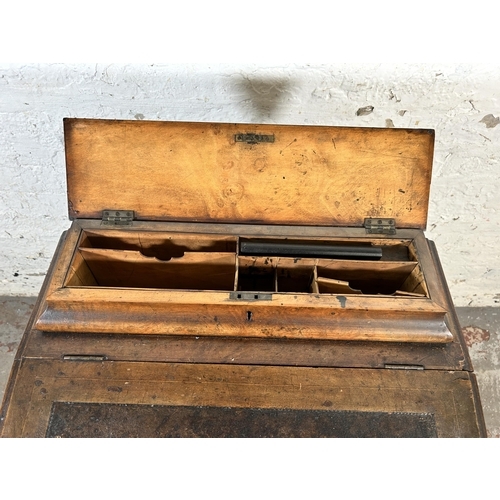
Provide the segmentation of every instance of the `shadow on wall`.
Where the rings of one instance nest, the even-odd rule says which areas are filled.
[[[235,95],[239,95],[242,99],[240,103],[251,108],[254,120],[264,122],[269,119],[278,108],[289,103],[293,98],[292,88],[294,85],[293,79],[282,77],[282,78],[270,75],[257,75],[251,76],[243,74],[232,74],[234,90]]]

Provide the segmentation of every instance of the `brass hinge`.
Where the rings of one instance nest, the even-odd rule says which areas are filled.
[[[76,361],[104,361],[108,358],[104,355],[80,355],[76,354],[78,355],[65,355],[63,356],[63,360]]]
[[[387,234],[392,235],[396,234],[396,223],[395,219],[391,218],[365,218],[364,222],[364,226],[368,234]]]
[[[121,225],[127,226],[131,225],[134,217],[134,211],[128,210],[102,210],[102,225],[110,225],[114,226],[118,225],[123,226]]]
[[[385,364],[384,367],[385,369],[404,370],[424,370],[424,367],[421,365],[414,365],[394,364]]]

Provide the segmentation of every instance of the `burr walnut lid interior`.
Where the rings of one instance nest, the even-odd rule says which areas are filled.
[[[137,220],[216,222],[360,227],[366,218],[394,218],[398,228],[426,229],[434,139],[433,130],[415,129],[353,128],[347,127],[173,122],[80,119],[64,119],[69,211],[70,218],[100,218],[103,210],[133,210]]]

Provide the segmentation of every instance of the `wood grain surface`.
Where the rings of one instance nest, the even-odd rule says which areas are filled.
[[[71,218],[100,218],[104,209],[134,210],[139,220],[157,220],[343,226],[361,226],[367,217],[393,217],[400,228],[426,228],[434,139],[434,131],[414,129],[235,124],[65,119],[65,130],[69,212]],[[235,141],[235,135],[248,132],[273,136],[274,142],[249,144]]]
[[[480,437],[482,430],[474,403],[473,386],[469,373],[433,371],[334,369],[190,364],[60,361],[25,360],[22,365],[12,401],[6,413],[2,434],[5,437],[46,437],[54,402],[104,403],[201,407],[306,410],[380,412],[389,413],[402,412],[432,414],[438,437]],[[146,431],[154,438],[154,427]],[[364,435],[361,427],[358,435]],[[126,421],[120,425],[127,427]],[[133,421],[128,427],[133,429]]]

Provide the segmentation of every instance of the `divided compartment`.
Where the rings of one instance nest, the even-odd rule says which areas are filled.
[[[237,238],[233,237],[192,234],[171,234],[156,232],[136,232],[117,231],[112,234],[85,231],[82,236],[71,265],[65,286],[70,287],[104,287],[170,289],[187,290],[234,290],[236,270],[236,258]]]
[[[239,237],[212,235],[118,230],[114,231],[84,230],[82,234],[65,283],[66,287],[97,287],[184,290],[243,291],[315,294],[351,294],[420,297],[428,297],[424,279],[412,243],[379,245],[380,260],[360,260],[324,258],[240,255]],[[317,245],[325,247],[332,245],[370,248],[369,244],[356,242],[294,241],[270,239],[260,241],[282,244]],[[252,242],[260,240],[241,239]]]
[[[453,337],[445,322],[446,310],[433,301],[427,289],[419,257],[425,258],[417,239],[371,239],[374,245],[382,247],[382,257],[376,261],[324,258],[241,255],[238,235],[183,234],[166,231],[146,231],[135,227],[128,229],[83,229],[69,240],[63,263],[56,268],[52,288],[47,295],[45,308],[35,323],[37,330],[51,332],[110,334],[191,335],[202,336],[405,342],[451,343]],[[322,241],[357,244],[362,238],[340,238],[310,238],[311,243]],[[400,254],[403,260],[393,259]]]
[[[285,293],[343,294],[402,296],[418,298],[429,296],[413,243],[377,242],[373,245],[367,241],[281,240],[273,239],[255,240],[242,238],[240,242],[241,251],[248,254],[253,251],[256,255],[239,255],[238,260],[237,291],[270,291]],[[304,249],[316,257],[330,253],[340,258],[318,258],[300,256],[297,249]],[[266,248],[276,255],[265,255]],[[356,256],[364,260],[356,260],[351,257]],[[282,256],[288,254],[294,256]]]
[[[243,256],[239,256],[238,260],[239,264],[237,284],[237,291],[269,291],[283,293],[310,293],[316,259],[302,259],[278,257]]]
[[[428,295],[420,268],[416,261],[403,262],[393,261],[377,262],[334,260],[328,259],[303,259],[280,257],[258,257],[240,256],[238,260],[239,264],[237,283],[237,291],[270,291],[282,293],[349,294],[378,295],[392,295],[414,297],[427,297]]]
[[[75,271],[72,277],[67,282],[66,286],[91,286],[129,288],[138,288],[216,290],[233,290],[235,275],[235,255],[231,253],[186,252],[182,257],[173,257],[167,261],[161,261],[154,257],[146,257],[139,252],[126,250],[94,249],[79,248],[75,264],[79,262],[79,267],[71,267]]]

